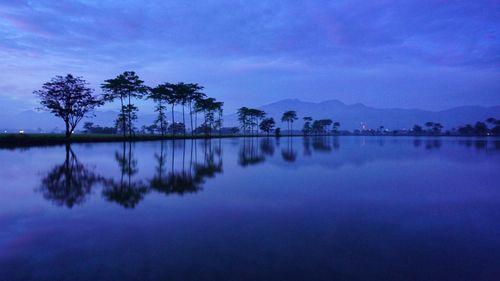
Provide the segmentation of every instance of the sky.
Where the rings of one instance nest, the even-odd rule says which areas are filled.
[[[307,101],[340,100],[346,103],[363,103],[369,106],[388,108],[395,107],[439,110],[462,105],[500,105],[500,0],[431,1],[425,0],[385,1],[353,0],[325,1],[266,0],[106,1],[0,0],[0,112],[4,114],[35,108],[38,103],[32,92],[56,75],[74,74],[88,80],[99,95],[101,82],[124,71],[133,70],[150,86],[165,82],[195,82],[205,86],[206,94],[225,102],[225,110],[229,113],[241,106],[258,106],[288,98],[296,98]],[[150,104],[141,102],[142,111],[151,111]],[[115,104],[106,106],[110,109],[118,108]]]

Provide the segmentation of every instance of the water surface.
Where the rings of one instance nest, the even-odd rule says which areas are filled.
[[[86,144],[0,151],[0,280],[428,280],[500,280],[500,140],[494,139],[383,137],[297,137],[279,139],[265,138],[124,143]]]

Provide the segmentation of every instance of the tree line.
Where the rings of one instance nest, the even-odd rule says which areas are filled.
[[[223,109],[224,103],[206,95],[203,91],[204,87],[196,83],[162,83],[153,87],[147,86],[134,71],[125,71],[114,78],[105,80],[101,85],[103,95],[95,95],[94,91],[82,77],[77,77],[70,74],[53,78],[33,93],[40,99],[41,108],[49,111],[64,121],[66,138],[70,138],[77,126],[84,117],[94,117],[93,110],[109,102],[119,101],[120,109],[113,128],[95,126],[90,122],[85,123],[84,128],[87,132],[101,133],[105,134],[114,133],[119,133],[125,138],[133,138],[137,131],[135,125],[139,108],[133,102],[139,99],[144,99],[153,101],[155,105],[154,110],[158,114],[152,125],[142,127],[141,133],[159,134],[163,137],[169,132],[174,138],[178,133],[186,137],[188,133],[186,124],[189,124],[190,135],[201,134],[210,137],[213,132],[223,133]],[[482,122],[478,122],[474,125],[468,124],[457,129],[443,133],[443,125],[438,122],[426,122],[423,127],[417,124],[407,131],[403,130],[390,131],[382,126],[376,129],[356,130],[352,133],[343,130],[342,134],[387,135],[500,135],[500,121],[492,117]],[[237,110],[239,128],[230,128],[229,133],[234,134],[241,132],[244,136],[265,134],[269,136],[272,132],[277,136],[281,136],[281,129],[276,126],[276,121],[263,110],[246,107],[242,107]],[[301,131],[303,135],[339,135],[340,122],[329,119],[322,119],[314,120],[310,115],[302,118],[304,123]],[[296,111],[288,110],[283,113],[280,121],[286,125],[288,135],[294,135],[293,124],[299,119]],[[182,121],[175,121],[174,108],[181,106]],[[171,121],[168,120],[167,109],[171,111]],[[198,125],[198,115],[202,116],[202,123]],[[187,113],[189,120],[185,120]]]
[[[65,124],[65,137],[70,138],[77,126],[84,117],[94,117],[93,110],[109,102],[120,101],[120,111],[115,122],[116,131],[126,137],[134,137],[136,129],[134,125],[137,118],[138,107],[133,102],[138,99],[151,99],[155,104],[155,110],[157,117],[152,127],[163,136],[169,131],[174,135],[180,133],[187,136],[186,123],[186,110],[188,111],[191,133],[194,134],[196,128],[208,135],[222,127],[223,103],[218,101],[214,98],[209,97],[201,91],[205,88],[196,83],[163,83],[153,87],[145,85],[136,73],[132,71],[126,71],[114,78],[106,80],[101,84],[103,95],[94,95],[95,90],[89,87],[88,83],[81,77],[70,75],[53,77],[49,82],[43,84],[42,88],[33,92],[40,100],[41,108],[47,110],[63,120]],[[182,122],[175,122],[174,110],[175,106],[182,106]],[[172,112],[172,119],[169,127],[167,122],[166,110],[169,105]],[[198,114],[202,115],[203,122],[200,127],[197,126]],[[87,129],[91,129],[93,124],[86,124]],[[100,128],[104,131],[109,131],[109,129]]]

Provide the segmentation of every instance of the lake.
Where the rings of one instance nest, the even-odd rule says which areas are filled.
[[[500,139],[486,138],[340,137],[246,138],[127,143],[80,144],[0,151],[0,280],[427,280],[500,280]]]

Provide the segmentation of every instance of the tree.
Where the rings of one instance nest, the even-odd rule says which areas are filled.
[[[245,107],[242,107],[237,110],[238,120],[243,131],[243,134],[246,135],[249,121],[249,108]]]
[[[188,89],[187,94],[187,102],[189,109],[190,119],[191,131],[192,135],[194,133],[193,120],[193,113],[197,114],[196,113],[196,110],[195,112],[194,107],[195,106],[197,102],[206,97],[206,94],[205,94],[200,91],[204,89],[204,87],[199,85],[196,83],[189,83],[191,84],[187,84]],[[195,123],[196,121],[196,115],[195,117]],[[220,121],[223,118],[219,118]]]
[[[432,132],[432,129],[434,125],[434,122],[429,121],[425,123],[425,125],[428,129],[428,132]]]
[[[443,128],[443,126],[439,123],[433,123],[432,131],[436,134],[441,134],[441,132]]]
[[[298,119],[296,111],[290,110],[292,111],[286,111],[282,116],[281,121],[283,122],[287,122],[289,134],[291,134],[292,130],[293,122]]]
[[[121,123],[124,137],[125,137],[127,130],[131,138],[133,131],[133,118],[138,109],[131,102],[131,98],[142,98],[143,95],[147,93],[148,89],[147,87],[143,85],[145,83],[132,71],[125,71],[125,72],[112,79],[105,80],[101,87],[104,92],[104,100],[111,102],[118,98],[121,105],[120,114],[117,121]],[[128,99],[128,104],[125,106],[125,99]]]
[[[265,118],[260,122],[259,126],[262,131],[267,133],[268,136],[273,129],[275,125],[275,122],[273,118]]]
[[[195,107],[197,112],[203,112],[204,116],[204,122],[202,125],[204,129],[205,134],[210,135],[213,128],[214,129],[221,128],[222,124],[222,112],[223,102],[218,102],[213,98],[206,98],[200,100],[196,103]],[[215,118],[215,113],[218,113],[218,119]]]
[[[338,129],[341,125],[340,122],[334,122],[333,125],[333,131],[334,133],[338,133]]]
[[[251,121],[252,133],[254,132],[253,128],[259,125],[261,120],[266,116],[266,113],[264,111],[257,109],[249,109],[249,113]]]
[[[158,112],[158,116],[155,121],[155,125],[158,126],[161,135],[164,136],[167,129],[167,123],[165,109],[166,111],[166,105],[170,100],[173,92],[168,83],[164,83],[157,86],[151,89],[150,89],[148,98],[153,100],[157,103],[154,111]]]
[[[93,127],[94,123],[92,122],[85,122],[83,126],[84,130],[85,128],[85,133],[91,133],[91,131]]]
[[[412,130],[415,134],[420,134],[424,131],[423,130],[421,126],[416,124],[416,126],[415,124]]]
[[[474,125],[474,130],[475,134],[480,135],[486,135],[488,132],[488,128],[486,124],[482,122],[476,122],[475,127]]]
[[[95,108],[102,105],[102,100],[93,94],[94,90],[88,87],[89,84],[81,77],[76,77],[71,74],[67,74],[65,77],[61,76],[54,77],[51,81],[44,84],[41,90],[34,91],[34,94],[39,97],[42,108],[49,111],[58,117],[62,118],[65,124],[65,134],[66,138],[70,138],[74,130],[80,121],[91,112]]]
[[[304,135],[306,135],[310,134],[312,130],[311,123],[313,120],[313,118],[311,117],[303,117],[304,122],[303,131]]]

